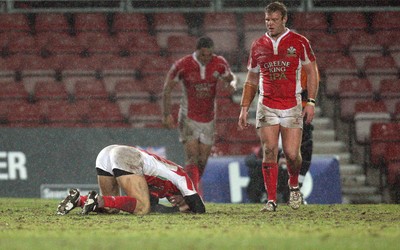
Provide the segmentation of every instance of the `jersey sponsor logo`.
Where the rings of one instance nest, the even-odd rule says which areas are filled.
[[[196,98],[210,98],[211,96],[211,88],[212,84],[208,83],[200,83],[195,85],[196,94]]]
[[[286,80],[287,78],[286,74],[287,68],[289,68],[291,64],[289,61],[283,61],[279,60],[281,61],[273,61],[265,63],[264,62],[264,67],[269,70],[270,79],[271,81],[280,80]]]

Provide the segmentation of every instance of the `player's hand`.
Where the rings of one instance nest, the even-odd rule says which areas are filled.
[[[173,195],[169,197],[167,197],[167,198],[169,202],[170,202],[172,206],[176,206],[178,207],[180,212],[190,212],[190,208],[189,207],[186,203],[182,195]]]
[[[247,122],[248,112],[248,107],[242,107],[239,117],[238,126],[240,131],[241,130],[242,130],[249,127],[249,123]]]
[[[170,129],[175,128],[175,124],[173,116],[170,114],[171,115],[163,116],[163,118],[162,123],[165,128]]]
[[[167,197],[168,201],[173,205],[171,206],[181,206],[185,204],[186,204],[184,200],[182,195],[173,195],[169,197]]]
[[[305,121],[306,124],[310,124],[312,122],[315,115],[315,106],[311,105],[305,105],[305,107],[304,107],[302,115],[306,118]]]

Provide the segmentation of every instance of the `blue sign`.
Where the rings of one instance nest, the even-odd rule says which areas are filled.
[[[204,174],[201,181],[204,199],[206,202],[225,203],[244,203],[249,202],[246,191],[247,186],[249,182],[247,167],[244,162],[244,156],[233,156],[231,157],[210,157]],[[338,160],[334,157],[313,157],[309,172],[305,179],[301,190],[307,203],[312,204],[329,204],[342,203],[341,184]]]

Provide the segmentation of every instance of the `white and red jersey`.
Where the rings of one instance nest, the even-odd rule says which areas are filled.
[[[211,60],[207,65],[203,65],[196,59],[195,52],[191,55],[188,55],[175,62],[172,66],[170,72],[171,73],[170,77],[176,81],[181,82],[183,91],[183,98],[181,101],[181,112],[191,119],[198,122],[209,122],[213,120],[215,116],[215,105],[216,89],[218,78],[228,76],[231,72],[228,62],[221,56],[213,55]]]
[[[248,70],[256,73],[260,73],[260,79],[259,86],[260,94],[263,98],[262,102],[265,106],[276,109],[288,109],[297,105],[301,92],[301,72],[302,64],[307,64],[315,60],[315,56],[308,40],[303,36],[288,29],[285,33],[276,40],[273,40],[267,33],[263,36],[253,42],[250,53],[248,64]]]
[[[168,197],[175,194],[180,194],[183,196],[191,195],[197,193],[191,180],[180,165],[159,156],[138,148],[132,146],[118,145],[111,145],[104,148],[98,155],[96,161],[96,168],[99,168],[113,175],[113,169],[116,168],[124,170],[140,176],[144,176],[148,185],[150,193],[154,196],[161,198]],[[141,155],[141,159],[143,160],[143,166],[135,165],[133,169],[132,166],[116,165],[112,160],[112,150],[118,147],[124,147],[136,152],[139,151]]]

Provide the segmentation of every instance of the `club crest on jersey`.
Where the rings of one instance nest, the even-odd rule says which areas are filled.
[[[213,77],[218,78],[220,77],[220,73],[218,71],[214,71],[213,73]]]
[[[290,57],[295,57],[296,55],[296,49],[292,46],[288,48],[287,51],[287,56]]]

